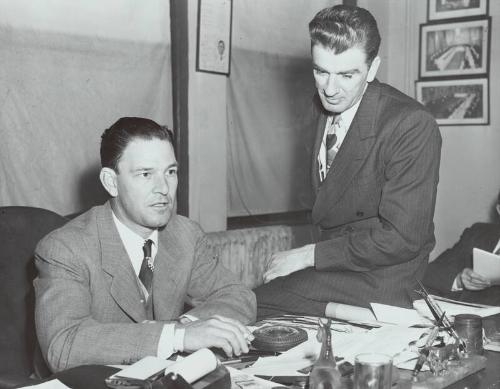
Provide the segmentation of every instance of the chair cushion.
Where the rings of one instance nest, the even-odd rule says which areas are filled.
[[[34,293],[32,283],[36,273],[33,258],[34,249],[39,240],[49,232],[65,223],[68,219],[48,210],[31,207],[11,206],[13,207],[0,207],[0,294],[2,298],[0,309],[0,376],[14,376],[29,377],[33,370],[33,355],[36,343],[36,338],[34,322]]]

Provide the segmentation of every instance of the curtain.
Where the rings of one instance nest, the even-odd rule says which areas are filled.
[[[139,0],[101,2],[97,0],[81,2],[19,0],[15,2],[1,0],[0,37],[0,206],[25,205],[47,208],[62,214],[74,213],[103,201],[106,197],[98,178],[100,163],[99,154],[100,134],[121,116],[144,116],[171,127],[172,119],[169,14],[168,3],[160,0],[152,1],[145,5]]]

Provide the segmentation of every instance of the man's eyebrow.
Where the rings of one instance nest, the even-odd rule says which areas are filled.
[[[146,171],[150,171],[154,170],[153,168],[149,167],[138,167],[134,169],[133,168],[132,172],[139,172]]]
[[[358,73],[360,72],[360,70],[356,68],[352,68],[354,69],[351,69],[339,72],[336,74],[341,74],[341,75],[345,74],[349,74]]]

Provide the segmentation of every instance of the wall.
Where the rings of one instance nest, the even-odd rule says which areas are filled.
[[[500,76],[500,47],[498,40],[500,25],[500,1],[489,1],[489,14],[492,18],[490,74],[490,126],[444,126],[440,128],[443,139],[439,187],[435,214],[436,236],[437,244],[430,258],[432,258],[457,241],[463,229],[477,221],[492,221],[492,208],[500,189],[500,121],[499,112],[495,109],[500,104],[500,85],[497,81]],[[427,2],[408,0],[360,0],[357,4],[367,8],[375,14],[381,28],[386,52],[387,72],[380,77],[407,94],[414,97],[414,81],[418,79],[419,24],[427,22]]]
[[[435,216],[436,234],[437,244],[430,257],[434,257],[455,242],[464,228],[477,221],[492,221],[491,209],[500,188],[500,121],[498,111],[494,109],[500,102],[500,85],[491,80],[498,80],[500,75],[500,45],[495,41],[500,25],[500,1],[490,1],[489,13],[492,18],[492,37],[490,71],[490,126],[441,126],[441,132],[443,139],[440,179]],[[414,97],[414,83],[418,78],[419,24],[427,21],[427,2],[408,0],[358,0],[359,5],[370,10],[378,20],[383,40],[380,53],[382,61],[378,76],[381,80],[389,83],[408,94]],[[225,205],[222,200],[226,193],[224,180],[217,176],[220,188],[213,187],[211,195],[204,189],[202,202],[212,204],[214,211],[208,210],[214,219],[220,218],[224,216]],[[289,39],[297,39],[299,31],[307,35],[303,9],[303,2],[299,2],[297,7],[287,9],[286,14],[294,31]],[[220,150],[221,143],[204,145],[214,147],[213,151],[205,149],[203,159],[216,158],[211,172],[223,173],[225,156]],[[215,114],[214,107],[220,115],[224,113],[224,107],[210,100],[207,108],[199,107],[205,117]],[[251,47],[244,47],[256,50],[274,50],[273,41],[262,44],[256,43]],[[212,225],[203,222],[211,217],[202,217],[202,223],[208,230],[216,230],[224,224],[221,220]],[[224,137],[223,131],[212,124],[208,123],[215,136]],[[299,28],[300,19],[304,19],[304,29]],[[191,200],[195,202],[193,187],[191,187]],[[238,48],[238,40],[233,39],[233,47]],[[317,10],[325,5],[318,2]],[[285,46],[290,43],[285,39],[282,44]],[[196,181],[192,170],[191,179]],[[210,141],[210,136],[204,136]],[[253,16],[258,20],[258,15]],[[217,90],[222,92],[222,87]]]

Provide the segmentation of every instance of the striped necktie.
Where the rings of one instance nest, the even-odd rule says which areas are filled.
[[[337,115],[332,121],[327,133],[326,140],[326,159],[327,171],[329,170],[337,152],[335,146],[338,140],[337,133],[341,123],[341,116]]]
[[[153,240],[149,239],[145,241],[143,248],[144,257],[139,274],[139,278],[142,283],[150,296],[151,294],[152,283],[154,266],[152,260],[152,246]]]

